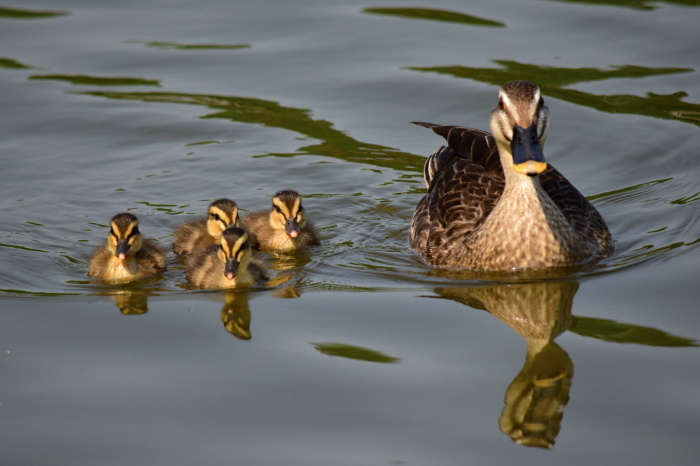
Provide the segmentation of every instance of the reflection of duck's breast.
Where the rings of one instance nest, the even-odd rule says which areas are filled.
[[[548,341],[570,328],[573,323],[571,312],[574,297],[578,288],[578,284],[571,282],[541,282],[530,283],[495,285],[476,287],[448,288],[442,288],[435,290],[439,295],[462,303],[477,308],[485,309],[511,327],[525,338]]]

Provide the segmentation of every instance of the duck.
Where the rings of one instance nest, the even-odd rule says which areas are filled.
[[[593,262],[613,254],[614,243],[609,229],[599,212],[564,176],[544,159],[543,147],[549,131],[550,114],[537,85],[529,81],[511,81],[500,87],[497,107],[490,114],[491,133],[469,127],[447,126],[424,122],[411,122],[427,128],[446,139],[447,144],[437,149],[425,162],[423,175],[427,191],[415,208],[409,230],[409,243],[425,261],[435,266],[497,271],[574,266]]]
[[[119,213],[110,219],[110,231],[105,244],[96,249],[89,260],[88,275],[94,278],[105,280],[125,282],[158,276],[166,270],[166,258],[165,253],[155,241],[143,238],[139,229],[139,223],[137,217],[130,213]]]
[[[273,196],[271,210],[253,212],[241,218],[241,227],[248,232],[251,244],[254,249],[282,252],[292,252],[302,249],[307,246],[319,244],[318,234],[316,229],[312,223],[306,219],[305,211],[302,205],[302,198],[297,191],[290,190],[282,190]]]
[[[186,263],[186,277],[193,285],[204,288],[229,288],[259,284],[269,280],[264,272],[262,264],[257,258],[253,257],[247,233],[243,229],[230,225],[220,236],[219,244],[210,246],[189,257]]]
[[[173,234],[173,251],[177,254],[189,254],[193,252],[205,249],[209,246],[219,244],[219,240],[222,232],[229,226],[239,226],[239,210],[237,205],[233,200],[226,198],[222,198],[214,201],[209,205],[207,216],[181,223],[175,230]]]

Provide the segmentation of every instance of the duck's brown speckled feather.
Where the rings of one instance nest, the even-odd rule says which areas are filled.
[[[428,192],[420,201],[413,216],[410,239],[411,245],[432,263],[437,264],[449,263],[443,257],[464,249],[471,234],[477,230],[497,204],[505,188],[505,179],[495,140],[491,134],[477,129],[420,122],[415,123],[428,128],[446,139],[448,145],[441,147],[429,157],[425,164],[424,175]],[[612,251],[612,241],[606,225],[599,213],[571,183],[550,164],[546,171],[540,175],[541,186],[560,210],[572,227],[584,238],[597,244],[600,256],[608,256]]]

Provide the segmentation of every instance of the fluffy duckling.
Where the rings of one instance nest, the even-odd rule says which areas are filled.
[[[306,220],[301,197],[297,192],[290,190],[277,192],[272,199],[272,207],[270,211],[253,212],[243,217],[241,221],[242,227],[248,232],[250,237],[251,247],[262,250],[273,250],[283,252],[289,252],[301,249],[306,246],[319,244],[318,235],[316,230],[312,223]]]
[[[128,281],[156,276],[165,271],[166,267],[165,253],[154,241],[142,238],[138,226],[138,219],[130,213],[119,213],[110,220],[110,230],[106,244],[96,250],[91,257],[89,261],[88,275],[97,279],[120,281]]]
[[[180,224],[176,229],[173,235],[173,251],[177,254],[187,254],[205,249],[210,246],[219,244],[219,240],[222,232],[229,226],[239,226],[238,205],[233,201],[226,198],[214,200],[210,205],[207,216]]]
[[[191,256],[187,262],[186,275],[188,280],[196,286],[207,288],[230,288],[242,285],[250,285],[262,282],[267,280],[260,263],[257,259],[253,258],[246,231],[236,227],[229,227],[220,235],[220,243],[209,247]]]

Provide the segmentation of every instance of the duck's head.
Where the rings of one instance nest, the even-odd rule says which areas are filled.
[[[231,226],[222,233],[220,239],[220,245],[217,254],[218,258],[224,263],[224,274],[227,279],[232,280],[236,278],[240,269],[245,270],[251,257],[251,250],[248,241],[248,237],[245,231],[235,226]]]
[[[118,259],[125,260],[130,254],[134,254],[141,248],[142,242],[142,238],[138,226],[138,219],[133,215],[129,213],[120,213],[113,217],[110,222],[110,231],[108,237],[108,245]]]
[[[287,235],[292,238],[296,238],[299,234],[306,221],[304,211],[301,203],[303,198],[296,192],[291,190],[286,190],[276,193],[272,200],[272,208],[270,212],[270,223],[273,229],[281,230],[284,229]]]
[[[547,163],[544,158],[542,149],[548,133],[549,119],[549,111],[545,105],[539,89],[534,83],[527,81],[512,81],[503,85],[500,90],[498,106],[492,111],[490,120],[492,132],[497,141],[505,171],[510,167],[516,172],[523,175],[535,176],[545,171],[547,167]]]
[[[239,217],[237,204],[233,201],[227,198],[224,198],[213,201],[209,206],[207,220],[207,228],[208,232],[213,238],[218,239],[224,230],[230,226],[239,226]]]

